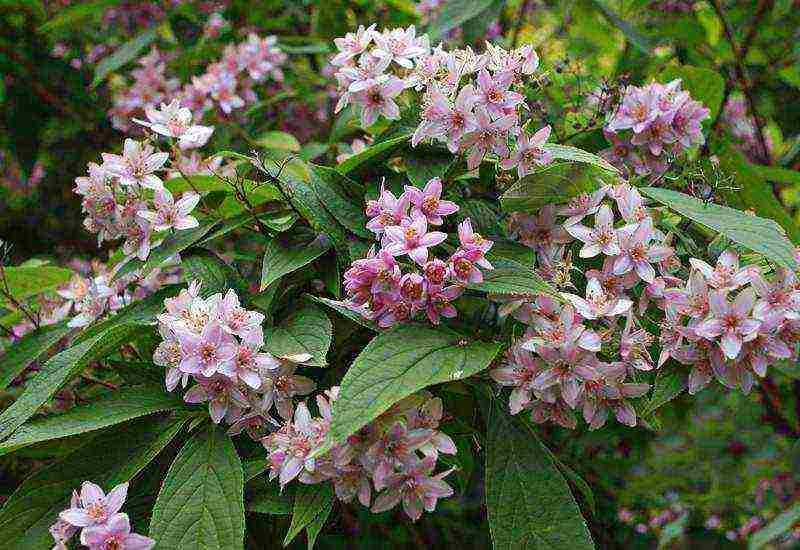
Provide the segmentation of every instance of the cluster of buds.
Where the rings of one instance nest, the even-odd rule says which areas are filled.
[[[270,479],[278,478],[281,488],[294,479],[305,484],[332,482],[338,500],[349,502],[356,498],[364,506],[377,513],[394,508],[402,501],[405,514],[415,522],[424,511],[433,512],[438,499],[451,496],[454,490],[443,480],[452,470],[434,474],[439,454],[456,454],[456,447],[451,438],[438,429],[443,415],[442,401],[425,391],[403,400],[341,444],[318,457],[314,454],[322,448],[329,434],[331,421],[331,408],[338,396],[339,388],[334,387],[316,398],[320,417],[312,417],[305,403],[298,404],[292,420],[286,422],[280,429],[262,441],[269,454]]]
[[[600,152],[601,156],[622,170],[634,175],[663,174],[668,168],[671,160],[681,155],[694,146],[704,142],[701,124],[710,115],[710,111],[701,103],[692,99],[688,91],[683,90],[680,78],[665,84],[654,82],[644,87],[628,86],[623,95],[621,104],[604,127],[605,134],[612,146]]]
[[[128,483],[119,484],[107,494],[97,485],[88,481],[84,481],[79,492],[73,491],[69,508],[59,513],[58,520],[48,529],[55,542],[53,550],[66,550],[68,542],[80,531],[79,539],[81,544],[91,550],[150,550],[155,544],[154,540],[132,532],[128,515],[120,511],[127,497]]]
[[[254,438],[261,437],[261,430],[276,423],[270,412],[274,408],[283,419],[292,418],[293,398],[311,393],[315,388],[314,381],[294,373],[298,365],[312,358],[307,354],[277,358],[263,351],[264,337],[261,325],[265,315],[242,308],[234,290],[228,290],[224,296],[218,293],[204,299],[200,295],[200,284],[194,281],[176,297],[165,300],[165,312],[158,317],[160,333],[163,340],[154,352],[153,363],[166,368],[166,387],[170,392],[180,385],[185,388],[191,379],[195,382],[184,394],[184,400],[189,403],[207,403],[212,421],[219,424],[223,419],[231,426],[230,432],[236,434],[245,429]]]
[[[455,203],[441,199],[442,185],[440,178],[432,178],[423,189],[408,185],[398,198],[383,186],[379,199],[367,202],[366,213],[370,219],[366,226],[380,239],[381,248],[376,251],[373,246],[366,258],[355,261],[344,275],[345,287],[349,295],[347,305],[368,319],[374,320],[383,328],[411,320],[424,311],[431,323],[438,324],[441,317],[453,318],[458,314],[451,302],[459,296],[467,284],[481,282],[484,276],[478,267],[493,269],[485,255],[494,244],[474,231],[470,220],[466,219],[458,226],[459,248],[445,261],[431,255],[429,249],[444,242],[448,236],[445,232],[427,230],[429,225],[438,226],[443,225],[443,217],[457,212],[459,208]],[[407,255],[414,269],[404,273],[396,258]]]
[[[276,46],[277,39],[273,35],[263,38],[251,33],[244,42],[227,46],[221,59],[208,66],[204,74],[193,77],[191,83],[182,84],[178,79],[167,77],[167,65],[165,56],[154,47],[149,54],[138,60],[140,67],[132,71],[133,83],[119,91],[114,98],[114,105],[110,112],[114,127],[125,132],[131,130],[130,120],[144,111],[170,98],[178,98],[183,106],[189,108],[198,122],[205,113],[216,107],[226,115],[258,100],[254,87],[269,80],[281,83],[284,77],[281,68],[288,57]]]

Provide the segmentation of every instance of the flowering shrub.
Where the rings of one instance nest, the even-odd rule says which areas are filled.
[[[755,35],[738,42],[721,3],[650,2],[641,17],[687,18],[712,35],[718,23],[736,59],[705,44],[718,63],[700,63],[667,34],[656,47],[606,5],[577,3],[548,42],[528,23],[551,11],[540,4],[444,0],[388,9],[355,3],[313,3],[313,19],[290,6],[181,2],[64,8],[44,29],[72,16],[119,27],[110,42],[83,44],[65,31],[52,39],[52,56],[78,72],[91,65],[110,137],[69,176],[95,260],[15,260],[16,251],[3,243],[0,260],[0,392],[0,459],[14,486],[1,494],[0,527],[12,547],[119,549],[260,547],[282,537],[286,547],[304,530],[308,548],[334,546],[336,537],[358,537],[382,545],[568,548],[628,548],[637,538],[658,536],[661,546],[700,529],[712,539],[788,546],[797,536],[799,486],[795,476],[800,335],[799,231],[767,182],[797,175],[770,163],[793,150],[765,132],[746,64]],[[630,48],[603,51],[597,35],[567,33],[574,19],[585,19]],[[28,179],[48,178],[42,164]]]

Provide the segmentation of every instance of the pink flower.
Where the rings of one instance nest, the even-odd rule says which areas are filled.
[[[81,543],[88,546],[90,550],[149,550],[156,544],[153,539],[132,532],[127,514],[116,514],[109,519],[107,524],[88,527],[81,532]]]
[[[252,331],[243,337],[233,358],[221,366],[219,370],[222,374],[241,381],[254,390],[258,390],[262,386],[261,369],[277,369],[280,365],[278,361],[269,354],[258,352],[263,343],[260,331]]]
[[[593,229],[581,224],[575,224],[564,228],[569,234],[584,243],[579,253],[580,258],[590,258],[602,253],[608,256],[615,256],[621,253],[617,232],[614,228],[614,217],[612,211],[607,205],[603,205],[598,210],[595,216],[595,228]]]
[[[367,229],[373,232],[377,237],[381,236],[386,228],[390,226],[399,226],[406,217],[410,200],[408,193],[404,193],[397,197],[382,184],[379,199],[375,201],[368,201],[366,211],[367,216],[371,218],[366,225]]]
[[[107,496],[100,487],[86,480],[82,485],[79,498],[80,506],[74,506],[60,513],[59,518],[76,527],[85,527],[98,524],[104,524],[121,509],[127,496],[128,482],[116,486]]]
[[[472,149],[467,161],[469,170],[473,170],[479,166],[486,154],[494,153],[503,158],[507,157],[509,152],[507,141],[509,130],[517,124],[516,115],[507,115],[492,121],[486,109],[481,106],[476,109],[476,126],[474,130],[463,137],[461,147],[465,149]]]
[[[238,387],[235,381],[228,377],[217,374],[211,377],[205,377],[201,375],[194,375],[198,383],[187,391],[184,396],[184,401],[188,403],[199,403],[208,402],[210,415],[213,422],[218,425],[224,417],[228,423],[234,423],[242,416],[243,412],[249,405],[246,397]]]
[[[270,479],[277,477],[282,488],[288,483],[304,472],[312,474],[316,471],[316,460],[311,457],[312,453],[323,444],[325,435],[321,423],[312,418],[305,403],[300,403],[294,412],[294,421],[287,422],[281,429],[265,439],[264,444],[269,449],[270,471]]]
[[[145,122],[134,118],[133,121],[149,128],[154,132],[164,136],[178,139],[179,146],[183,149],[189,149],[201,147],[205,145],[213,132],[213,127],[197,125],[192,124],[192,113],[187,107],[181,107],[179,99],[173,99],[168,105],[162,103],[159,110],[149,107],[144,109],[149,122]]]
[[[520,93],[513,92],[508,89],[514,78],[514,74],[511,72],[500,73],[493,77],[484,68],[478,72],[477,79],[477,83],[478,87],[476,91],[477,101],[480,105],[484,106],[490,115],[494,118],[501,118],[511,110],[524,101],[524,97]]]
[[[800,289],[796,275],[792,272],[783,268],[777,268],[773,282],[767,282],[760,273],[754,272],[751,277],[751,283],[758,297],[753,312],[755,318],[763,321],[774,316],[794,320],[800,319]]]
[[[595,214],[599,209],[602,201],[605,197],[609,187],[605,186],[590,194],[586,193],[577,196],[570,200],[566,205],[561,207],[557,210],[557,214],[563,216],[569,216],[562,224],[566,227],[581,222],[585,216]]]
[[[293,397],[307,395],[314,391],[316,385],[314,381],[307,377],[295,374],[297,366],[294,361],[284,357],[277,368],[267,368],[262,370],[262,380],[261,391],[263,395],[261,409],[268,412],[274,404],[276,409],[281,417],[287,420],[291,418],[292,413]],[[290,358],[300,362],[308,360],[311,356]]]
[[[453,214],[460,209],[454,202],[441,200],[442,186],[440,178],[433,178],[428,181],[423,190],[412,186],[405,186],[405,193],[413,206],[412,211],[412,216],[417,214],[422,215],[426,218],[428,223],[432,225],[442,225],[443,221],[442,216]]]
[[[621,253],[614,263],[614,275],[621,275],[634,270],[642,280],[648,283],[653,283],[656,275],[655,270],[651,264],[660,262],[673,253],[670,247],[650,244],[655,237],[651,219],[647,218],[634,227],[628,226],[624,227],[618,231],[618,237]]]
[[[400,110],[394,99],[404,90],[405,86],[403,81],[393,76],[386,76],[373,81],[365,89],[355,92],[352,97],[353,102],[363,107],[361,114],[361,125],[365,128],[370,126],[376,122],[380,114],[391,120],[400,118]]]
[[[681,314],[686,315],[694,319],[702,319],[708,314],[709,308],[708,286],[705,279],[701,273],[695,269],[690,272],[689,278],[684,289],[674,288],[669,288],[664,291],[664,298],[669,307],[674,309]]]
[[[457,309],[450,303],[454,300],[463,292],[463,287],[454,285],[444,287],[439,287],[429,288],[428,297],[428,301],[426,307],[426,311],[428,318],[432,324],[437,325],[440,323],[440,317],[453,318],[457,317]]]
[[[749,316],[755,302],[755,297],[752,289],[748,288],[739,293],[732,305],[727,300],[727,291],[717,291],[709,293],[709,300],[711,311],[709,318],[696,326],[695,331],[699,336],[711,340],[721,337],[719,344],[726,357],[733,360],[738,356],[744,342],[755,339],[761,322]]]
[[[395,256],[407,255],[419,265],[424,265],[428,258],[428,248],[442,243],[448,237],[444,232],[427,232],[427,221],[425,215],[416,215],[411,223],[404,227],[400,226],[392,226],[385,229],[385,250]]]
[[[210,322],[203,329],[200,335],[188,332],[178,332],[183,357],[179,366],[182,372],[190,374],[201,374],[206,377],[211,376],[218,371],[223,364],[231,360],[236,355],[236,347],[234,338],[223,330],[218,322]]]
[[[189,215],[199,203],[200,197],[197,193],[190,192],[184,193],[179,201],[175,202],[171,193],[167,188],[156,191],[154,201],[155,211],[145,210],[138,211],[136,215],[152,224],[153,231],[162,231],[172,228],[179,230],[185,230],[197,227],[199,223],[195,217]]]
[[[748,283],[755,272],[752,268],[739,268],[739,260],[737,254],[731,250],[727,250],[719,256],[716,266],[712,268],[709,264],[702,260],[694,258],[689,260],[692,267],[698,270],[706,279],[709,286],[721,291],[727,291],[734,290]]]
[[[483,281],[483,276],[481,271],[476,267],[474,259],[472,259],[470,253],[460,248],[450,257],[449,262],[450,270],[456,280],[462,284],[479,283]]]
[[[514,388],[511,393],[509,401],[509,410],[512,415],[516,415],[531,404],[534,398],[532,394],[536,391],[534,387],[533,382],[546,368],[542,361],[530,352],[520,347],[513,347],[507,354],[507,359],[505,365],[491,370],[488,375],[498,384]]]
[[[470,217],[458,224],[458,232],[461,248],[473,262],[482,267],[490,270],[494,268],[489,261],[485,259],[485,255],[492,247],[494,243],[486,239],[481,235],[473,230]]]
[[[567,293],[562,293],[562,296],[574,305],[579,314],[586,319],[596,319],[604,317],[613,317],[627,312],[632,305],[632,301],[624,298],[620,298],[607,294],[597,279],[590,279],[587,284],[585,299],[573,294]]]
[[[342,38],[335,38],[334,43],[339,51],[331,60],[331,64],[339,66],[347,64],[353,58],[359,55],[365,51],[372,41],[375,28],[374,24],[366,28],[361,24],[355,33],[348,33]]]
[[[378,491],[384,488],[388,477],[393,474],[397,466],[416,457],[415,451],[427,443],[433,434],[432,429],[420,428],[408,429],[403,422],[397,422],[382,434],[368,449],[365,456],[365,461],[371,470],[375,487]]]
[[[393,508],[402,501],[405,514],[414,521],[420,518],[423,510],[434,512],[438,498],[450,497],[453,493],[453,489],[442,480],[453,470],[451,470],[435,475],[431,475],[436,465],[436,459],[432,457],[427,457],[421,460],[413,457],[402,465],[400,472],[390,474],[385,481],[386,489],[378,495],[373,503],[371,510],[376,513],[382,512]]]
[[[388,59],[407,69],[413,68],[413,59],[427,53],[429,48],[427,35],[416,37],[416,28],[412,25],[405,29],[398,28],[380,33],[375,32],[373,34],[376,47],[372,54],[383,59]]]
[[[50,526],[48,530],[55,542],[54,550],[66,550],[66,544],[77,532],[79,527],[59,517],[57,521]],[[70,503],[70,509],[81,510],[79,494],[73,490]]]
[[[510,170],[516,167],[519,179],[534,172],[537,166],[543,166],[549,164],[553,159],[553,155],[542,147],[549,137],[552,129],[549,125],[542,128],[529,138],[526,132],[522,131],[517,139],[517,146],[515,151],[510,158],[501,162],[501,167],[506,170]]]
[[[160,152],[156,153],[152,146],[130,139],[125,139],[122,156],[115,155],[103,152],[103,169],[112,175],[118,177],[121,185],[138,185],[145,188],[156,190],[163,190],[163,181],[154,173],[161,169],[168,159],[169,154]]]
[[[262,341],[261,324],[263,323],[265,316],[259,312],[247,310],[241,307],[238,296],[234,290],[229,289],[219,303],[214,303],[211,308],[217,310],[222,329],[229,334],[236,335],[243,338],[254,332],[258,334],[251,341]]]

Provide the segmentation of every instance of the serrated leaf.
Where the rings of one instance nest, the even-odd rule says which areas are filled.
[[[377,336],[368,344],[351,365],[341,382],[340,397],[333,405],[330,443],[338,444],[383,413],[395,403],[426,387],[437,384],[469,377],[487,368],[500,350],[500,344],[473,341],[469,342],[459,335],[446,329],[407,325],[398,327]]]
[[[309,304],[294,313],[279,326],[269,329],[265,334],[265,349],[274,356],[281,357],[299,354],[310,354],[312,358],[304,363],[315,366],[327,366],[326,356],[332,340],[332,325],[324,311],[313,305]]]
[[[372,320],[366,319],[354,311],[348,308],[343,301],[332,300],[327,298],[312,296],[308,296],[308,298],[316,302],[327,306],[346,318],[372,331],[377,332],[380,330],[376,323]]]
[[[783,267],[795,271],[798,267],[794,257],[794,249],[781,226],[772,220],[749,215],[743,212],[724,206],[703,202],[685,194],[666,189],[648,187],[639,189],[645,195],[665,205],[692,220],[722,234],[752,251],[762,254],[768,259]]]
[[[83,406],[76,407],[63,414],[51,415],[31,421],[23,425],[7,439],[0,443],[0,455],[4,455],[22,447],[45,441],[76,435],[101,429],[128,421],[135,418],[167,410],[177,409],[183,406],[182,400],[175,395],[167,393],[164,389],[142,386],[125,388]]]
[[[44,266],[14,267],[2,267],[8,289],[12,297],[18,301],[24,301],[34,296],[57,289],[61,285],[68,283],[72,275],[72,270],[51,266]],[[4,297],[0,300],[5,301]]]
[[[345,194],[357,192],[358,188],[357,184],[337,171],[329,168],[311,164],[312,184],[322,204],[339,223],[353,233],[363,238],[372,239],[372,233],[366,229],[367,220],[360,205],[355,205]]]
[[[751,536],[748,545],[748,550],[757,550],[761,548],[777,537],[788,532],[796,522],[800,521],[800,503],[795,503],[794,505],[779,515],[763,528]]]
[[[136,58],[140,52],[156,39],[157,33],[156,26],[142,32],[135,37],[123,44],[110,55],[103,58],[95,67],[94,77],[90,87],[96,87],[105,79],[107,75],[117,70]]]
[[[123,276],[138,270],[141,277],[147,276],[150,272],[171,258],[187,249],[204,238],[219,222],[219,220],[210,220],[193,229],[179,231],[165,238],[160,245],[151,251],[146,261],[142,261],[135,258],[128,260],[113,277],[115,281]]]
[[[410,134],[404,134],[377,143],[370,146],[358,153],[347,158],[337,166],[338,172],[345,175],[353,171],[376,158],[381,154],[393,151],[393,150],[406,142],[410,139]]]
[[[0,416],[0,440],[5,439],[34,414],[64,383],[83,369],[90,363],[117,351],[120,344],[132,336],[137,329],[135,325],[122,325],[105,331],[98,335],[59,353],[48,360],[42,367],[39,373],[29,381],[24,391]]]
[[[268,482],[264,483],[249,496],[246,503],[246,509],[251,512],[272,515],[288,515],[292,512],[294,489],[294,485],[287,486],[282,493],[277,482]]]
[[[242,549],[244,536],[243,473],[241,462],[229,437],[220,426],[208,425],[196,434],[181,450],[170,468],[161,488],[153,510],[149,536],[156,541],[155,549],[170,550],[181,548],[202,548],[208,550],[233,550]]]
[[[294,136],[285,132],[277,131],[268,131],[259,136],[254,141],[255,144],[262,148],[269,149],[293,152],[300,151],[300,144]]]
[[[688,375],[685,369],[680,368],[668,370],[667,368],[662,368],[658,372],[654,382],[653,390],[649,400],[643,410],[641,414],[648,415],[675,398],[683,392],[687,387],[688,379]]]
[[[260,291],[263,291],[273,283],[282,277],[312,262],[331,248],[328,239],[317,239],[305,246],[285,246],[275,238],[266,245],[263,258]]]
[[[32,363],[38,360],[56,343],[70,332],[71,328],[67,326],[65,321],[59,324],[42,327],[26,335],[5,351],[4,355],[0,357],[0,390],[4,389]]]
[[[541,294],[549,295],[557,299],[561,299],[558,291],[554,288],[531,268],[508,259],[503,259],[495,265],[495,269],[484,272],[484,281],[480,283],[472,283],[466,286],[468,288],[493,294],[526,296],[531,297]]]
[[[491,402],[487,423],[486,458],[486,500],[491,537],[494,550],[517,549],[555,549],[586,550],[595,548],[589,532],[566,482],[551,459],[548,451],[533,431],[519,420],[509,416],[501,406],[499,400]]]
[[[521,179],[511,186],[500,198],[501,207],[507,212],[526,211],[533,212],[548,204],[567,202],[574,197],[584,193],[591,193],[600,187],[598,180],[609,179],[609,173],[602,169],[590,164],[561,162],[548,165]]]
[[[541,147],[552,154],[554,158],[564,160],[592,165],[598,167],[614,174],[618,174],[619,170],[603,158],[582,149],[571,146],[563,145],[552,143],[546,143]]]
[[[678,79],[682,79],[682,88],[690,93],[692,99],[700,102],[710,110],[709,122],[715,120],[722,106],[722,102],[725,95],[725,79],[718,73],[710,69],[685,65],[671,64],[664,68],[659,75],[658,80],[663,83]]]
[[[330,483],[310,485],[301,484],[296,487],[292,515],[292,522],[282,545],[288,546],[291,542],[304,528],[309,527],[320,514],[324,514],[326,519],[333,505],[333,489]]]
[[[117,429],[107,431],[90,440],[78,449],[37,471],[26,479],[9,498],[0,512],[0,530],[3,534],[3,547],[10,550],[50,549],[54,543],[47,528],[54,523],[58,513],[68,507],[72,491],[79,488],[83,481],[92,480],[108,491],[117,484],[130,480],[146,466],[178,434],[188,417],[173,418],[146,418],[137,420]]]

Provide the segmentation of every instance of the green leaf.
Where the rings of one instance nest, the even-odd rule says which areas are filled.
[[[533,297],[540,294],[546,294],[561,300],[558,291],[538,275],[533,268],[525,266],[509,259],[501,259],[495,266],[494,270],[484,272],[484,281],[480,283],[470,283],[467,288],[494,294]]]
[[[762,529],[753,534],[750,539],[748,545],[748,550],[757,550],[765,546],[771,541],[781,535],[787,533],[800,518],[800,503],[795,503],[792,507],[786,510],[774,519]]]
[[[341,383],[340,397],[334,404],[333,408],[330,440],[332,444],[338,444],[386,411],[395,403],[431,385],[458,380],[471,376],[487,368],[500,350],[500,344],[475,341],[471,342],[454,332],[441,328],[436,329],[425,326],[406,325],[398,327],[377,336],[368,344],[351,365]]]
[[[70,332],[71,328],[67,326],[65,321],[59,324],[42,327],[26,335],[5,351],[4,355],[0,357],[0,390],[4,389],[33,362],[38,360],[56,343]]]
[[[2,270],[11,296],[18,301],[24,301],[34,296],[54,290],[68,282],[72,275],[72,271],[64,268],[49,266],[29,267],[3,267]]]
[[[784,230],[774,220],[761,218],[724,206],[703,202],[685,194],[666,189],[649,187],[639,189],[645,195],[665,205],[686,217],[725,236],[747,248],[763,255],[777,264],[791,270],[796,270],[798,266],[794,258],[794,249],[790,241],[786,238]]]
[[[24,481],[9,498],[0,512],[0,530],[3,534],[3,547],[10,550],[50,549],[54,543],[48,529],[54,522],[59,512],[68,508],[72,491],[80,488],[82,481],[91,480],[109,490],[117,484],[130,480],[146,466],[177,434],[189,417],[167,419],[148,417],[102,433],[74,451],[53,463],[38,470]]]
[[[263,514],[276,515],[289,515],[292,511],[294,487],[292,484],[281,492],[277,482],[268,482],[263,484],[255,491],[250,495],[246,503],[246,509],[249,511]]]
[[[196,548],[226,550],[242,549],[244,536],[243,473],[241,462],[229,437],[221,427],[209,425],[198,432],[181,450],[170,468],[161,488],[153,510],[149,536],[156,541],[155,549],[170,550],[181,548]]]
[[[331,499],[328,506],[323,508],[306,528],[307,542],[307,546],[308,550],[313,550],[318,536],[322,530],[333,508],[333,499]]]
[[[646,55],[652,55],[653,46],[648,38],[637,30],[608,6],[606,2],[602,0],[589,0],[589,3],[602,13],[606,20],[622,32],[629,42]]]
[[[317,239],[307,245],[286,247],[275,238],[266,245],[263,258],[260,291],[263,291],[273,283],[282,277],[312,262],[330,249],[330,244],[327,239]]]
[[[509,416],[501,407],[499,399],[491,402],[487,423],[486,458],[486,500],[491,537],[494,550],[515,549],[560,549],[581,550],[594,548],[589,532],[566,482],[551,458],[549,452],[532,430],[522,422]]]
[[[416,187],[423,188],[430,179],[437,177],[443,177],[453,162],[453,157],[449,152],[433,149],[435,150],[415,150],[413,155],[405,159],[406,163],[406,174],[411,183]]]
[[[652,393],[649,400],[643,410],[641,414],[648,415],[675,398],[683,392],[687,387],[688,379],[688,375],[685,369],[681,368],[673,369],[661,368],[658,372],[656,376]]]
[[[300,144],[294,136],[285,132],[277,131],[267,131],[259,136],[253,142],[261,148],[294,152],[300,151]]]
[[[22,394],[0,416],[0,440],[5,439],[27,420],[67,381],[90,363],[117,351],[120,345],[133,335],[137,328],[133,325],[122,325],[105,331],[98,335],[59,353],[48,360],[42,367],[40,372],[30,380]]]
[[[404,134],[372,145],[361,152],[347,158],[337,166],[337,171],[345,175],[353,171],[384,153],[390,152],[410,139],[410,134]]]
[[[432,43],[435,43],[443,39],[449,31],[456,28],[477,17],[498,2],[495,0],[448,0],[444,4],[442,9],[438,16],[431,23],[427,32]]]
[[[57,15],[40,27],[40,31],[44,33],[48,33],[61,30],[79,28],[81,23],[89,19],[99,18],[103,13],[107,7],[117,4],[121,0],[95,0],[83,3],[72,5],[60,11]]]
[[[273,356],[282,357],[304,353],[311,354],[311,359],[303,364],[315,366],[327,366],[326,356],[332,340],[333,327],[327,315],[319,307],[309,304],[294,313],[281,325],[268,330],[265,335],[265,347]]]
[[[607,179],[610,175],[606,171],[593,165],[578,163],[566,163],[562,162],[548,165],[521,179],[511,186],[500,198],[501,207],[507,212],[526,211],[533,212],[548,204],[565,202],[580,194],[593,192],[599,188],[598,180]]]
[[[247,293],[247,284],[235,269],[225,263],[213,253],[205,250],[196,250],[182,258],[182,266],[186,273],[188,281],[194,279],[201,281],[201,291],[205,297],[217,293],[224,293],[229,289],[234,289],[241,298]]]
[[[344,302],[321,297],[313,296],[308,295],[308,298],[316,302],[324,305],[332,309],[349,320],[375,332],[380,330],[376,323],[372,320],[366,319],[346,306]]]
[[[86,405],[74,408],[65,413],[36,419],[23,425],[7,439],[0,444],[0,456],[23,447],[41,442],[70,436],[97,430],[125,422],[132,419],[162,411],[180,408],[184,405],[180,397],[167,393],[164,389],[143,386],[124,388]]]
[[[96,87],[105,79],[107,75],[117,70],[136,58],[142,50],[143,50],[156,39],[157,33],[156,26],[142,32],[132,39],[126,42],[114,51],[114,53],[102,59],[95,67],[94,77],[90,87]]]
[[[335,170],[328,168],[311,164],[312,183],[320,200],[325,207],[337,220],[340,224],[355,234],[363,238],[372,239],[373,237],[370,231],[366,229],[367,220],[361,206],[356,204],[347,197],[347,193],[357,193],[359,185]]]
[[[619,170],[603,158],[582,149],[566,145],[562,145],[553,143],[547,143],[542,146],[545,150],[552,154],[554,158],[564,160],[592,165],[598,167],[614,174],[618,174]]]
[[[169,259],[182,252],[202,239],[218,224],[220,220],[210,220],[193,229],[179,231],[165,238],[161,244],[150,252],[147,260],[143,262],[135,258],[129,260],[114,276],[114,280],[118,280],[122,276],[138,270],[141,277],[145,277],[153,270]]]
[[[301,484],[296,487],[292,516],[292,521],[283,543],[287,547],[295,537],[305,528],[310,527],[317,517],[324,514],[325,519],[330,512],[333,502],[333,488],[331,483],[323,483],[325,484],[309,485]]]
[[[658,76],[658,80],[664,83],[677,79],[682,79],[682,88],[690,93],[692,99],[700,102],[710,110],[710,116],[708,120],[715,120],[722,106],[722,101],[725,94],[725,80],[718,72],[709,69],[685,65],[671,64],[664,68]]]
[[[246,484],[269,468],[269,460],[265,458],[257,458],[243,462],[244,478]]]

